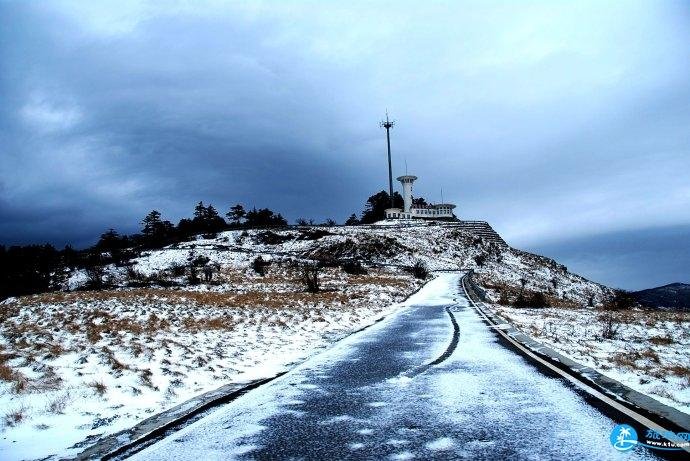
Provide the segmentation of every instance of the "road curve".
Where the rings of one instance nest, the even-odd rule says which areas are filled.
[[[439,274],[394,315],[311,359],[284,376],[243,396],[212,414],[134,455],[136,460],[291,459],[581,459],[622,459],[609,443],[609,434],[616,423],[591,407],[566,383],[542,374],[520,356],[498,344],[495,335],[480,319],[461,292],[458,273]],[[636,450],[625,454],[626,460],[656,459],[652,453]]]

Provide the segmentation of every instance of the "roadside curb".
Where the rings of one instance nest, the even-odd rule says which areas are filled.
[[[298,361],[288,364],[288,369],[272,376],[260,379],[224,385],[214,390],[199,395],[179,404],[172,408],[145,419],[132,427],[104,437],[93,442],[91,446],[74,456],[61,458],[62,461],[75,460],[79,461],[116,459],[122,455],[133,454],[143,449],[164,437],[180,429],[180,426],[188,425],[206,416],[217,407],[230,402],[250,391],[274,380],[286,374],[312,356],[320,353],[330,348],[339,342],[351,336],[359,333],[377,324],[398,311],[402,305],[387,314],[378,317],[372,322],[340,337],[326,346],[317,349],[310,356]],[[412,291],[402,300],[394,304],[403,304],[412,296],[421,290],[429,281],[424,283]],[[72,447],[87,447],[91,441],[87,438]]]
[[[269,382],[281,376],[288,371],[284,371],[271,377],[245,382],[225,385],[181,403],[174,407],[144,420],[132,427],[105,437],[99,440],[92,446],[83,451],[74,457],[63,459],[68,460],[105,460],[112,459],[127,452],[137,446],[146,447],[146,443],[165,435],[170,430],[182,424],[189,424],[205,416],[208,411],[218,406],[231,401],[251,390]]]
[[[507,321],[489,310],[474,290],[474,284],[469,275],[462,278],[461,283],[466,292],[471,303],[484,318],[488,324],[509,341],[517,344],[519,352],[527,356],[533,355],[536,362],[545,361],[548,368],[554,367],[562,371],[560,375],[568,379],[593,397],[617,411],[632,418],[646,427],[659,431],[690,432],[690,415],[681,412],[602,374],[596,370],[578,363],[523,333]],[[682,440],[671,440],[676,443]],[[520,351],[520,346],[525,349]],[[690,451],[687,447],[684,451]]]

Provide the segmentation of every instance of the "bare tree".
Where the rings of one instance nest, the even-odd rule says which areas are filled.
[[[598,318],[601,324],[602,328],[602,338],[607,339],[613,339],[617,336],[620,325],[615,313],[611,309],[606,308],[602,314]]]
[[[317,263],[306,263],[301,268],[301,280],[305,285],[308,292],[315,293],[320,291],[319,283],[319,274],[321,270],[321,266]]]

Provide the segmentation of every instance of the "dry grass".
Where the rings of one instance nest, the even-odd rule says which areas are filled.
[[[153,375],[151,371],[147,369],[140,370],[139,375],[139,376],[141,384],[152,389],[157,389],[157,387],[153,384],[152,379],[152,375]]]
[[[339,268],[325,268],[320,279],[324,291],[306,294],[296,276],[296,269],[271,265],[265,277],[246,271],[223,271],[217,276],[233,285],[219,287],[195,287],[188,289],[130,288],[75,292],[56,292],[24,297],[10,304],[14,312],[0,326],[0,335],[6,342],[5,351],[0,348],[0,380],[10,384],[9,389],[16,394],[51,392],[44,409],[46,414],[61,414],[70,410],[69,378],[64,383],[52,367],[54,359],[74,353],[74,369],[66,372],[70,376],[108,376],[125,382],[133,378],[124,388],[129,395],[140,395],[144,392],[164,390],[171,399],[195,372],[212,373],[222,380],[235,371],[217,366],[226,357],[250,353],[241,344],[242,334],[237,334],[238,325],[248,329],[247,337],[271,340],[272,329],[298,329],[332,317],[335,310],[347,315],[362,307],[370,308],[370,303],[362,301],[375,292],[385,292],[395,299],[413,290],[419,283],[407,275],[372,268],[367,275],[344,275]],[[105,381],[80,378],[76,389],[85,389],[102,398],[113,399],[121,393],[119,381],[109,388]],[[18,424],[26,419],[26,411],[21,409],[5,415],[6,424]],[[167,378],[154,382],[152,370],[142,368],[141,362],[150,362],[152,366],[162,365],[161,370]],[[233,338],[234,343],[225,344],[221,338]],[[100,367],[96,375],[90,371],[93,366]],[[208,338],[217,338],[215,344],[210,344]]]
[[[521,286],[519,284],[511,285],[495,282],[485,277],[477,276],[476,279],[479,284],[488,291],[494,291],[502,297],[506,297],[509,302],[514,302],[518,297],[522,290]],[[584,307],[575,301],[558,297],[544,289],[545,290],[540,292],[543,294],[550,307],[566,309],[578,309]],[[524,291],[524,295],[529,297],[535,291],[526,289]]]
[[[194,332],[205,330],[232,330],[236,325],[234,321],[230,318],[224,317],[200,318],[186,317],[183,321],[183,331]]]
[[[690,366],[677,364],[665,367],[665,370],[668,375],[678,376],[676,377],[684,378],[684,387],[690,387]]]
[[[617,353],[611,356],[611,361],[618,366],[634,369],[638,368],[637,361],[641,359],[641,357],[639,353],[635,351],[631,352],[627,352]]]
[[[13,382],[15,379],[16,373],[12,368],[7,365],[3,363],[0,363],[0,380],[8,382]]]
[[[673,344],[674,342],[673,338],[669,335],[664,335],[666,336],[654,336],[649,338],[648,341],[655,345],[661,346],[665,346]]]
[[[669,391],[664,388],[660,386],[656,386],[652,388],[650,392],[661,397],[662,397],[666,398],[670,400],[676,400],[674,397]]]
[[[16,409],[5,414],[4,418],[4,422],[6,426],[13,427],[23,422],[27,417],[26,408],[22,407],[17,409]]]
[[[688,407],[687,397],[683,397],[683,392],[690,387],[690,364],[685,360],[690,328],[690,313],[649,310],[605,311],[598,309],[574,309],[520,310],[506,307],[496,309],[497,313],[536,339],[549,343],[558,350],[589,366],[612,372],[615,378],[641,392],[669,399]],[[612,315],[620,328],[620,334],[614,338],[602,340],[597,319],[603,312]],[[552,324],[560,325],[556,334],[548,328]]]
[[[69,393],[66,392],[51,400],[46,406],[46,412],[54,414],[63,414],[71,398]]]
[[[21,393],[27,390],[29,386],[29,383],[26,377],[19,371],[12,368],[8,363],[11,356],[4,353],[0,353],[0,380],[5,382],[10,383],[12,391],[15,393]]]
[[[107,391],[107,385],[101,380],[95,380],[87,384],[87,386],[93,389],[96,394],[100,396],[104,396]]]
[[[194,303],[200,305],[221,307],[226,306],[250,308],[260,305],[264,307],[282,307],[286,304],[308,300],[330,301],[337,297],[339,301],[344,301],[343,293],[329,291],[313,294],[301,293],[298,274],[293,270],[286,270],[258,278],[262,288],[240,292],[228,291],[223,292],[178,290],[158,288],[142,288],[120,289],[80,292],[54,292],[22,297],[11,305],[20,306],[43,304],[53,304],[68,305],[109,301],[117,301],[124,304],[129,303],[155,304],[166,303]],[[372,284],[402,289],[409,286],[409,282],[404,276],[391,274],[380,270],[371,270],[369,274],[357,276],[347,276],[343,282],[341,269],[325,269],[320,280],[326,290],[340,288],[346,285],[357,286]],[[233,272],[232,280],[238,284],[250,282],[255,286],[257,281],[247,279],[247,275]],[[111,316],[106,311],[94,311],[86,318],[90,320],[100,319],[110,320]],[[137,326],[125,325],[125,328],[137,330]],[[281,297],[276,297],[274,293],[280,293]]]
[[[345,293],[333,291],[325,291],[313,294],[298,292],[278,292],[281,296],[276,296],[277,292],[273,291],[258,290],[237,293],[233,292],[224,292],[167,290],[147,288],[126,290],[112,290],[72,293],[51,293],[40,296],[46,297],[39,303],[54,304],[68,304],[78,302],[97,303],[104,300],[117,301],[123,304],[149,304],[153,303],[180,304],[186,305],[193,304],[201,306],[218,307],[249,308],[266,307],[275,309],[317,301],[328,302],[336,301],[345,302],[348,298]],[[139,323],[127,318],[116,318],[108,312],[100,310],[96,310],[85,316],[86,324],[93,330],[94,334],[122,330],[137,334],[152,326],[148,324]],[[158,329],[165,326],[161,319],[159,324],[152,327]],[[393,286],[403,286],[392,279]]]

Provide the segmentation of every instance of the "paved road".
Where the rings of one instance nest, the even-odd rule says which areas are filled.
[[[281,378],[240,398],[207,417],[135,455],[134,459],[151,460],[190,459],[431,459],[621,459],[622,455],[611,447],[608,436],[615,423],[585,403],[582,398],[562,381],[544,376],[519,356],[497,344],[495,336],[472,309],[458,287],[459,274],[442,274],[411,299],[399,313],[363,332],[347,339]],[[443,361],[428,368],[423,367],[445,353],[452,342],[454,329],[447,308],[451,309],[459,327],[458,347]],[[653,458],[648,452],[625,453],[626,460]]]

